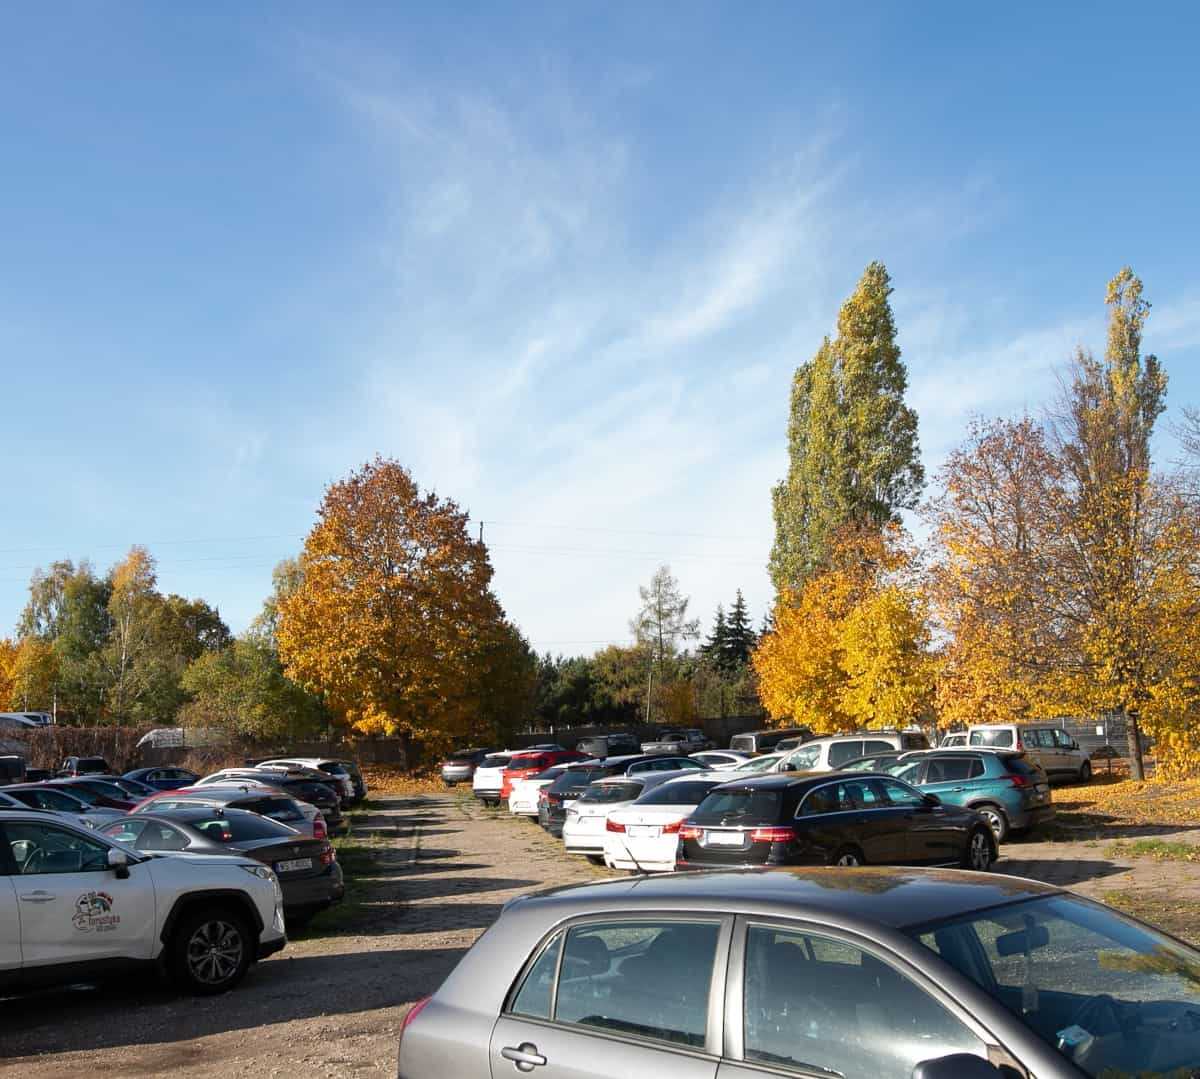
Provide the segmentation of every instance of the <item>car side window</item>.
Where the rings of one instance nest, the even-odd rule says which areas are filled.
[[[829,764],[835,768],[848,761],[864,755],[862,741],[851,741],[847,742],[837,742],[830,745],[829,752]]]
[[[588,924],[571,928],[565,938],[552,1020],[703,1049],[706,1040],[709,996],[720,926],[715,922],[646,921]]]
[[[880,740],[866,740],[864,744],[864,755],[891,751],[895,748],[890,743]]]
[[[137,849],[145,851],[178,851],[186,849],[189,844],[188,836],[170,825],[155,823],[149,823],[143,831],[137,843]]]
[[[108,869],[107,857],[108,847],[89,838],[55,826],[36,823],[10,822],[5,825],[7,837],[19,875],[29,875],[89,872],[102,872]]]
[[[105,829],[104,834],[117,841],[129,845],[135,845],[145,826],[145,822],[134,819],[125,819]]]
[[[848,942],[764,926],[747,928],[744,977],[744,1055],[747,1061],[850,1076],[870,1076],[874,1079],[908,1079],[919,1062],[959,1052],[987,1058],[987,1046],[960,1020],[915,983],[880,959]]]
[[[928,768],[924,782],[931,783],[959,781],[967,779],[972,775],[972,765],[980,763],[968,757],[957,757],[936,758],[928,761]]]
[[[509,1009],[513,1014],[538,1019],[549,1019],[551,1015],[554,983],[563,934],[559,933],[543,950],[527,974]]]
[[[1060,729],[1056,729],[1051,732],[1055,743],[1057,747],[1067,749],[1072,748],[1073,740],[1069,734],[1065,731]]]
[[[924,796],[918,791],[900,782],[890,779],[881,779],[877,781],[892,806],[918,806],[924,804]]]

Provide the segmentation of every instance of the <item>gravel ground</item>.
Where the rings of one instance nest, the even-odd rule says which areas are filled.
[[[0,1002],[0,1072],[10,1068],[26,1079],[53,1079],[85,1072],[106,1076],[201,1075],[215,1079],[237,1076],[394,1076],[397,1032],[408,1005],[434,989],[509,898],[547,884],[592,879],[603,874],[580,859],[570,858],[532,822],[503,820],[464,797],[379,801],[358,833],[374,833],[382,849],[359,912],[335,933],[321,936],[318,922],[311,937],[294,941],[280,954],[256,966],[237,990],[216,998],[179,998],[149,979],[42,993]]]
[[[22,1079],[53,1079],[86,1071],[105,1076],[201,1075],[215,1079],[244,1075],[306,1077],[394,1075],[397,1030],[408,1005],[434,989],[509,898],[543,886],[602,878],[608,873],[562,853],[560,844],[531,823],[479,806],[464,794],[379,802],[355,833],[372,835],[380,848],[376,867],[366,879],[362,905],[334,931],[316,931],[255,968],[237,990],[218,998],[184,998],[169,993],[152,980],[44,993],[0,1002],[0,1071],[18,1069]],[[1113,857],[1101,842],[1024,842],[1006,844],[997,870],[1058,883],[1101,898],[1112,889],[1123,888],[1181,899],[1200,898],[1200,866]]]

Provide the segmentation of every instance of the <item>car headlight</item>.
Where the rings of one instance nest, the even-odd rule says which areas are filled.
[[[271,881],[275,880],[275,874],[269,867],[262,865],[242,865],[241,867],[247,872],[266,881]]]

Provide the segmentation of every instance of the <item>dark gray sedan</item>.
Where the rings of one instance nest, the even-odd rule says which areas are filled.
[[[515,900],[477,942],[433,997],[414,1006],[402,1024],[399,1057],[400,1079],[486,1079],[531,1072],[549,1079],[614,1079],[643,1075],[674,1079],[760,1079],[765,1076],[839,1076],[848,1079],[1058,1079],[1127,1075],[1189,1077],[1200,1073],[1200,952],[1102,905],[1032,881],[958,871],[837,867],[678,874],[556,889]]]
[[[177,809],[158,813],[150,812],[127,816],[99,829],[101,833],[144,853],[244,854],[269,866],[276,872],[283,895],[284,910],[290,925],[301,926],[317,913],[344,898],[343,876],[332,846],[327,840],[312,839],[285,825],[247,810],[202,807]]]

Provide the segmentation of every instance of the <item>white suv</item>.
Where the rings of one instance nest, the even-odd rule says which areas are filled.
[[[785,756],[775,767],[774,771],[829,771],[838,769],[848,762],[862,757],[891,752],[904,752],[930,748],[926,736],[918,731],[864,731],[855,733],[822,737],[806,742]]]
[[[205,995],[223,992],[238,983],[251,965],[286,946],[282,894],[278,879],[269,867],[243,856],[178,854],[148,856],[64,820],[50,820],[45,813],[0,810],[0,989],[66,983],[140,967],[157,968],[188,992]]]

